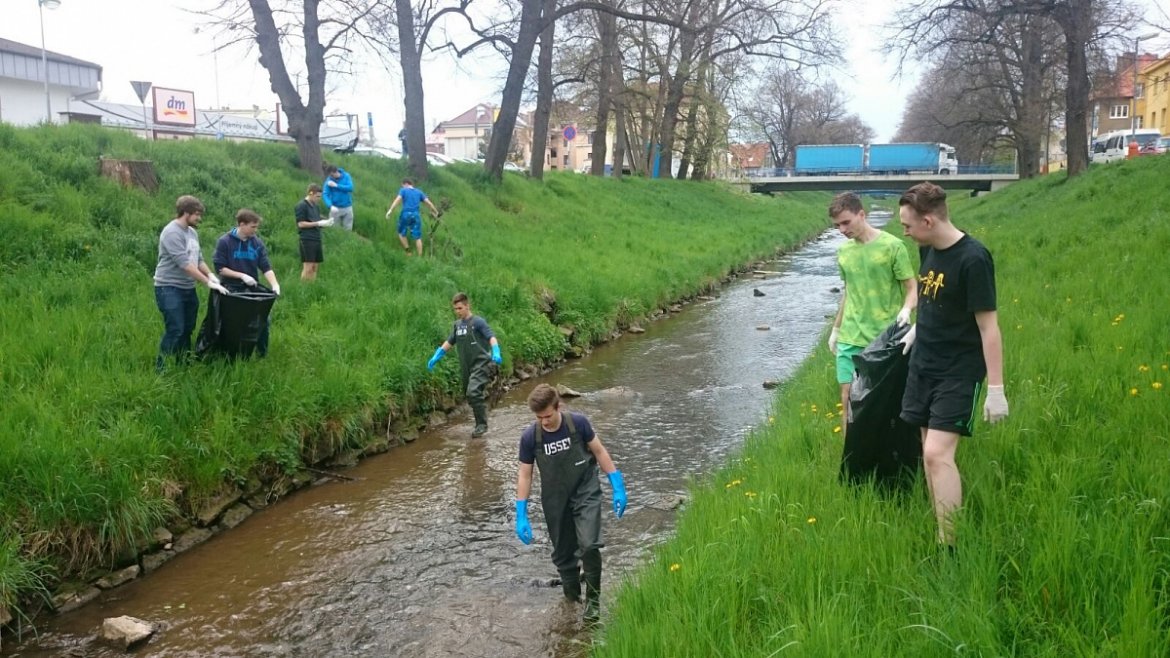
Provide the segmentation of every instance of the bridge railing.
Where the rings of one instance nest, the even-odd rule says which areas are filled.
[[[745,175],[749,178],[778,178],[808,176],[844,176],[887,175],[886,171],[879,172],[871,171],[867,169],[831,168],[817,168],[813,171],[798,171],[793,168],[762,168],[746,171]],[[969,175],[989,175],[1002,174],[1009,175],[1017,173],[1014,164],[970,164],[958,166],[958,171],[954,174],[935,174],[921,173],[917,175],[930,176]]]

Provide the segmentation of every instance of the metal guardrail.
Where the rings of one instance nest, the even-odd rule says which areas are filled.
[[[821,167],[814,171],[798,172],[793,168],[763,168],[745,172],[746,178],[773,178],[844,175],[857,176],[873,176],[890,175],[889,171],[871,171],[866,169]],[[972,165],[959,165],[958,170],[952,174],[930,174],[919,172],[910,172],[922,175],[944,176],[955,175],[983,175],[1004,174],[1009,175],[1017,173],[1014,165],[997,165],[976,164]]]

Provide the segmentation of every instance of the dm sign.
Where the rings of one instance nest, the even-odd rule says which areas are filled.
[[[163,124],[195,127],[196,123],[194,96],[193,92],[156,87],[152,88],[155,124]]]

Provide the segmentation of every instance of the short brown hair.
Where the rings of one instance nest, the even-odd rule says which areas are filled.
[[[326,163],[323,168],[324,174],[326,175],[330,175],[333,173],[338,171],[338,166]]]
[[[536,386],[529,395],[527,399],[527,403],[530,410],[535,413],[546,409],[550,407],[555,407],[559,406],[559,395],[556,389],[548,384],[543,383]]]
[[[828,208],[829,217],[834,219],[843,212],[847,211],[857,215],[863,212],[863,207],[860,197],[853,192],[842,192],[834,197]]]
[[[930,182],[922,182],[911,187],[902,194],[899,200],[899,207],[909,206],[920,216],[931,214],[944,221],[949,221],[949,215],[946,202],[946,193],[944,189],[937,185]]]
[[[314,183],[309,185],[307,189],[307,194],[320,193],[322,192],[322,187],[319,185]]]
[[[236,213],[235,218],[238,224],[256,224],[260,223],[262,219],[260,215],[251,209],[243,208]]]
[[[176,201],[176,216],[180,217],[187,214],[201,213],[205,212],[205,208],[203,204],[197,197],[190,195],[181,195]]]
[[[411,178],[407,177],[407,178],[402,179],[402,184],[405,185],[413,186],[414,184],[413,180]]]
[[[469,299],[466,293],[461,292],[457,292],[452,299],[452,305],[462,302],[463,303],[469,303]]]

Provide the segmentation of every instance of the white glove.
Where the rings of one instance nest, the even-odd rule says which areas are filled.
[[[903,307],[897,315],[896,320],[896,325],[900,327],[909,323],[911,314],[911,310],[909,308]]]
[[[328,187],[336,188],[338,185],[335,181],[331,180],[330,179],[327,183]]]
[[[988,389],[983,412],[983,419],[988,422],[995,423],[1004,418],[1009,414],[1009,409],[1003,386],[998,384],[997,386],[988,386]]]
[[[897,342],[903,346],[902,355],[908,354],[916,338],[916,324],[911,326],[906,335]]]
[[[318,221],[317,224],[318,227],[330,227],[334,225],[335,220],[331,216],[331,218]]]
[[[244,284],[250,287],[253,287],[257,285],[256,279],[246,274],[241,274],[240,279]]]
[[[839,331],[838,327],[834,326],[831,330],[828,340],[828,346],[830,350],[833,354],[837,354],[837,345],[838,341]]]
[[[214,280],[209,282],[209,288],[223,295],[227,295],[229,294],[228,290],[217,281]]]
[[[209,288],[212,283],[219,285],[220,282],[217,276],[213,274],[209,273],[207,276],[209,283]]]
[[[274,283],[272,287],[273,292],[278,296],[282,295],[281,294],[281,288],[279,284],[280,283]]]
[[[387,220],[392,219],[393,209],[391,209],[387,211],[386,215],[385,216]]]

